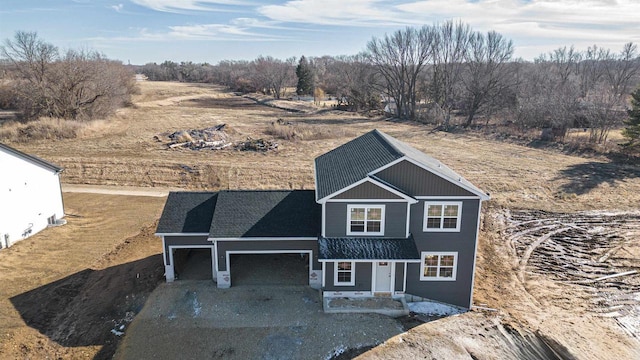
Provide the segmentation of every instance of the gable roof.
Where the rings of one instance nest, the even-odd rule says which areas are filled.
[[[354,238],[350,237],[334,238],[326,238],[322,237],[318,241],[319,250],[318,255],[319,260],[362,260],[366,259],[385,260],[408,260],[421,259],[412,236],[405,238]]]
[[[316,193],[316,199],[320,200],[368,176],[369,173],[403,157],[400,152],[383,138],[381,132],[373,130],[338,147],[320,156],[315,159]]]
[[[365,178],[369,177],[379,180],[375,177],[375,173],[388,166],[396,163],[402,159],[406,159],[447,180],[477,195],[483,199],[489,199],[488,195],[451,169],[434,158],[380,131],[375,129],[315,159],[316,173],[316,200],[320,201]]]
[[[321,216],[320,207],[315,201],[313,190],[291,190],[285,191],[276,190],[272,191],[222,191],[218,193],[218,200],[209,231],[209,238],[225,238],[278,237],[317,237],[320,232]]]
[[[218,193],[214,192],[170,192],[168,197],[156,231],[157,234],[208,234],[213,214],[215,210]]]
[[[41,167],[58,173],[62,171],[62,168],[49,162],[35,156],[27,154],[11,147],[7,145],[0,143],[0,150],[4,150],[6,152],[24,160]]]

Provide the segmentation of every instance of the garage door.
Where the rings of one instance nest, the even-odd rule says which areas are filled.
[[[286,254],[246,254],[230,254],[231,275],[233,280],[233,286],[242,285],[309,285],[309,255],[305,253],[301,254],[294,253]]]
[[[177,249],[172,249],[173,253],[174,269],[176,277],[176,280],[213,280],[212,267],[212,253],[211,248],[175,248]]]

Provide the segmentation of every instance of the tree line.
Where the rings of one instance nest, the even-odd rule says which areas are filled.
[[[627,98],[640,81],[640,60],[636,44],[627,43],[619,53],[595,45],[579,51],[573,47],[561,47],[530,61],[513,58],[514,46],[511,40],[494,31],[482,33],[461,22],[449,21],[417,28],[408,27],[369,41],[364,51],[356,55],[291,58],[284,60],[261,56],[252,61],[222,61],[216,65],[172,62],[146,64],[139,70],[152,80],[171,80],[219,83],[239,92],[262,92],[278,98],[285,96],[286,89],[296,88],[297,95],[317,95],[318,91],[333,95],[341,108],[353,111],[385,108],[399,118],[436,124],[446,130],[456,126],[470,127],[486,123],[493,118],[506,119],[521,130],[532,128],[547,129],[544,136],[561,140],[572,126],[589,129],[589,141],[595,143],[605,142],[611,129],[621,125],[626,116]]]
[[[13,39],[6,39],[0,49],[2,64],[0,68],[0,108],[19,110],[21,118],[25,120],[37,119],[42,116],[69,119],[87,119],[100,118],[110,115],[117,109],[129,103],[132,95],[136,90],[132,71],[118,61],[108,59],[101,53],[87,49],[61,51],[55,46],[38,37],[36,32],[17,31]]]
[[[604,143],[612,128],[620,126],[627,115],[627,98],[640,81],[640,60],[636,44],[627,43],[619,53],[593,45],[581,51],[571,47],[561,47],[530,61],[513,58],[514,48],[513,42],[495,31],[482,33],[461,22],[448,21],[418,28],[408,27],[369,41],[363,51],[355,55],[290,58],[283,60],[263,55],[251,61],[224,60],[216,64],[166,61],[160,64],[150,63],[136,68],[151,80],[218,83],[238,92],[261,92],[278,98],[293,96],[287,90],[295,88],[296,94],[322,97],[325,93],[336,99],[339,108],[351,111],[384,109],[398,118],[431,123],[447,131],[456,126],[471,127],[489,123],[489,119],[500,119],[523,131],[530,128],[545,129],[542,134],[549,138],[562,139],[570,127],[583,127],[589,131],[589,142]],[[98,52],[82,49],[63,52],[39,38],[36,33],[18,32],[13,39],[6,40],[0,50],[4,63],[0,88],[0,107],[18,108],[25,119],[47,116],[78,119],[106,116],[129,101],[135,89],[131,72],[122,63],[108,59]]]

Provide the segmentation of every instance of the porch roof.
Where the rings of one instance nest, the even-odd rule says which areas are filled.
[[[321,260],[412,260],[421,259],[412,236],[411,235],[407,238],[380,238],[364,237],[350,238],[352,237],[328,238],[322,237],[318,239],[319,250],[318,259]]]

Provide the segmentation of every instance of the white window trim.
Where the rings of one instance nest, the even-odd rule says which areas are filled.
[[[384,235],[385,223],[385,205],[371,204],[348,204],[347,207],[347,218],[346,235],[352,236],[365,235],[377,235],[379,236]],[[367,210],[371,208],[381,208],[381,217],[380,232],[366,232],[366,224],[367,220],[366,218]],[[351,232],[351,208],[365,208],[365,232]]]
[[[334,285],[337,286],[354,286],[355,284],[355,262],[351,261],[338,261],[334,262]],[[342,282],[338,281],[338,264],[342,262],[347,262],[351,264],[351,271],[350,269],[351,277],[351,281],[347,282]],[[345,270],[341,270],[339,271],[346,272],[346,270]]]
[[[420,281],[456,281],[457,273],[458,256],[458,252],[421,252]],[[438,255],[438,276],[434,277],[428,277],[424,275],[425,265],[425,258],[429,255]],[[440,277],[440,262],[442,256],[447,256],[452,255],[454,256],[454,260],[452,277]]]
[[[459,201],[425,201],[424,205],[423,218],[423,232],[460,232],[461,223],[462,215],[463,202]],[[444,206],[449,205],[458,205],[458,211],[456,224],[456,228],[442,228],[442,219],[445,217],[441,214],[441,228],[427,228],[428,210],[429,205],[443,205],[442,210],[444,213]]]

